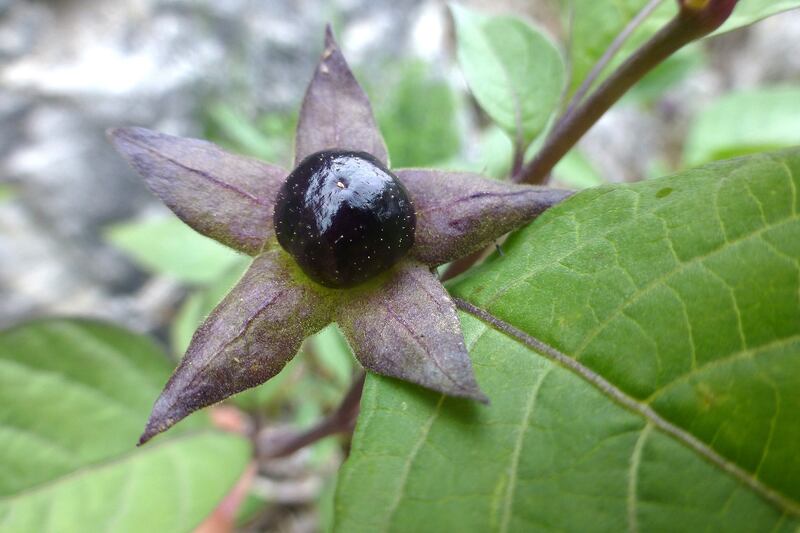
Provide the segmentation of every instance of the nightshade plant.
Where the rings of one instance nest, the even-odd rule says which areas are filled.
[[[388,154],[365,94],[352,74],[328,26],[323,54],[303,100],[296,136],[296,168],[285,185],[288,171],[270,164],[227,153],[208,142],[174,137],[139,128],[120,128],[109,131],[112,142],[145,179],[147,184],[181,219],[196,230],[255,258],[248,271],[196,332],[184,358],[156,402],[140,443],[147,441],[196,410],[260,384],[277,374],[295,354],[305,338],[337,320],[361,364],[372,372],[403,379],[449,395],[488,401],[475,380],[453,303],[431,269],[479,250],[495,239],[524,224],[569,195],[569,191],[499,182],[471,174],[419,169],[395,169],[396,179],[385,169],[379,169],[382,179],[395,183],[357,212],[352,200],[374,193],[362,175],[388,163]],[[406,190],[413,208],[405,202],[400,210],[402,222],[410,225],[406,246],[394,240],[379,213]],[[371,269],[369,279],[359,277],[356,284],[338,279],[339,269]],[[356,242],[359,249],[332,250]],[[390,260],[372,267],[386,256],[388,243]],[[302,215],[303,207],[318,216]]]
[[[132,446],[173,366],[151,339],[108,324],[72,319],[46,319],[0,332],[0,531],[191,531],[216,507],[251,460],[268,476],[272,461],[335,433],[352,434],[345,461],[336,475],[335,500],[331,520],[334,531],[798,531],[800,520],[800,153],[800,90],[796,84],[730,91],[697,110],[671,176],[611,184],[581,167],[578,140],[625,93],[630,109],[675,97],[664,88],[696,71],[674,66],[706,57],[699,46],[672,55],[693,40],[746,25],[799,4],[798,0],[560,0],[551,3],[563,16],[570,44],[561,48],[517,16],[487,16],[453,5],[458,60],[473,97],[506,142],[491,151],[505,165],[486,164],[497,182],[464,172],[392,168],[368,103],[330,35],[299,114],[294,171],[225,152],[209,142],[173,137],[138,128],[114,129],[111,139],[157,195],[194,229],[246,255],[216,245],[170,217],[138,235],[141,242],[159,239],[160,272],[191,283],[212,283],[190,297],[173,332],[182,353],[196,327],[238,277],[242,278],[196,333],[187,354],[157,401],[142,442],[191,412],[275,375],[309,334],[336,320],[368,373],[353,377],[349,350],[333,327],[311,340],[291,368],[232,404],[251,426],[224,433],[204,415],[230,414],[230,408],[198,412],[144,447]],[[403,98],[400,113],[377,113],[396,160],[404,151],[384,119],[389,116],[433,145],[449,127],[419,128],[412,116],[435,114],[427,90]],[[273,413],[299,421],[329,412],[311,429],[276,432]],[[291,462],[327,455],[335,465],[343,448],[327,440]],[[576,194],[540,186],[551,179],[584,189]],[[455,155],[438,144],[427,162]],[[352,385],[338,408],[331,409],[350,380]],[[494,239],[511,230],[495,254]],[[165,253],[164,241],[187,255]],[[316,225],[324,211],[333,225]],[[353,164],[358,174],[338,172]]]

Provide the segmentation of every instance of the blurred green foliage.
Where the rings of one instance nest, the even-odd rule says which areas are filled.
[[[650,0],[550,0],[550,4],[560,12],[564,28],[571,27],[573,31],[570,46],[571,53],[570,70],[570,88],[572,92],[583,82],[598,60],[617,36],[645,6],[650,5]],[[610,64],[598,81],[602,80],[617,66],[630,56],[633,51],[674,17],[678,10],[678,2],[661,0],[655,11],[636,29]],[[714,35],[746,26],[771,15],[800,6],[799,0],[739,0],[732,15],[723,26],[716,31]]]
[[[118,532],[159,531],[191,531],[209,515],[237,479],[252,455],[248,440],[213,428],[207,412],[195,413],[147,447],[134,447],[156,397],[172,368],[160,347],[149,338],[106,323],[72,319],[44,319],[0,332],[0,490],[0,528],[4,533],[113,531]]]
[[[411,167],[434,166],[449,160],[458,154],[460,147],[460,138],[456,121],[457,113],[457,102],[455,96],[447,83],[431,76],[426,65],[420,62],[405,62],[394,67],[395,81],[384,96],[374,95],[377,106],[377,118],[389,150],[392,167]]]
[[[0,183],[0,202],[4,202],[9,200],[13,198],[17,193],[16,188],[9,184]]]
[[[115,246],[127,253],[138,265],[154,274],[165,275],[186,283],[205,283],[213,281],[223,274],[239,260],[240,254],[209,238],[199,234],[174,216],[169,215],[164,217],[126,222],[109,227],[105,232],[106,238]]]
[[[598,186],[603,184],[604,180],[579,149],[573,149],[556,165],[553,171],[553,178],[557,182],[576,189],[581,189]]]
[[[252,117],[241,111],[237,105],[231,102],[216,101],[205,106],[201,115],[205,138],[234,152],[254,157],[289,168],[293,160],[294,132],[297,120],[296,114],[280,113],[262,113]]]
[[[800,144],[800,89],[796,86],[776,86],[759,88],[728,93],[700,110],[693,120],[684,150],[684,161],[687,166],[694,166],[710,161]]]
[[[682,49],[659,65],[638,82],[625,97],[625,101],[634,101],[645,104],[653,103],[664,96],[665,92],[686,79],[705,64],[705,56],[699,44],[694,44]]]
[[[448,83],[432,75],[430,66],[418,59],[386,64],[382,69],[379,81],[375,76],[359,76],[371,98],[379,124],[390,152],[392,167],[407,167],[431,166],[449,160],[457,155],[461,146],[457,117],[458,113],[458,101]],[[233,102],[216,101],[204,107],[201,117],[204,128],[204,137],[232,151],[255,157],[287,167],[291,166],[293,152],[294,132],[297,120],[296,114],[264,113],[252,117],[240,110],[240,105]]]
[[[210,279],[205,285],[192,292],[186,299],[172,322],[171,331],[171,337],[172,347],[175,353],[181,354],[185,352],[194,332],[203,320],[232,288],[245,272],[250,262],[249,257],[241,257],[225,271],[219,273],[214,279]]]

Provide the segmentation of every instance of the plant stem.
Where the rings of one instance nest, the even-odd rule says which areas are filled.
[[[545,144],[534,159],[522,168],[515,177],[515,181],[533,184],[541,184],[546,182],[553,168],[561,159],[605,113],[614,104],[637,82],[650,71],[678,50],[690,42],[709,33],[715,29],[699,23],[697,19],[686,15],[683,10],[631,56],[615,71],[581,104],[563,115]]]
[[[361,371],[354,381],[340,404],[335,411],[321,420],[314,426],[306,431],[289,434],[281,437],[278,442],[271,438],[268,442],[262,442],[260,438],[258,444],[260,458],[275,458],[287,456],[330,435],[349,432],[353,430],[355,422],[360,410],[360,401],[365,381],[365,372]]]
[[[478,250],[468,255],[453,261],[441,275],[440,280],[442,282],[449,280],[465,272],[487,254],[487,251],[492,247],[486,247]]]
[[[513,157],[512,164],[511,173],[511,177],[519,173],[524,163],[524,159],[525,153],[527,146],[522,140],[518,138],[514,143]]]

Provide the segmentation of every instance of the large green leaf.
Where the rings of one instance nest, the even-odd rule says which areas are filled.
[[[597,61],[616,37],[635,16],[648,4],[650,0],[556,0],[567,18],[573,3],[574,9],[572,49],[572,74],[571,81],[573,90],[581,84]],[[800,0],[740,0],[731,17],[716,33],[726,32],[742,27],[774,14],[800,6]],[[673,0],[663,0],[655,12],[635,31],[618,56],[617,63],[626,57],[636,47],[666,24],[677,12],[677,3]]]
[[[170,276],[178,280],[190,283],[201,283],[213,281],[220,277],[238,261],[241,255],[227,247],[196,232],[175,216],[141,221],[135,221],[118,224],[108,229],[107,238],[115,245],[127,253],[142,267],[155,273]]]
[[[142,448],[134,447],[154,401],[172,368],[158,347],[146,338],[107,324],[75,320],[47,320],[28,324],[0,333],[0,532],[56,531],[60,532],[123,531],[190,531],[209,514],[238,478],[248,459],[248,444],[241,439],[212,430],[203,417],[195,417],[176,427],[176,432]]]
[[[458,43],[458,59],[473,94],[481,106],[511,137],[529,143],[544,129],[557,106],[564,86],[565,67],[559,51],[544,35],[521,20],[510,16],[487,17],[455,4],[452,8],[456,24]]]
[[[695,117],[684,148],[685,162],[689,165],[695,165],[718,159],[800,144],[800,88],[787,86],[756,89],[727,94],[704,109]]]
[[[340,478],[337,506],[341,531],[394,530],[525,531],[543,529],[576,531],[665,530],[783,531],[800,527],[800,457],[796,452],[800,436],[800,260],[800,150],[722,162],[667,178],[587,190],[558,206],[506,241],[504,252],[452,285],[453,294],[467,299],[484,321],[465,315],[462,321],[480,385],[493,402],[488,407],[440,396],[389,379],[369,378],[351,456]]]

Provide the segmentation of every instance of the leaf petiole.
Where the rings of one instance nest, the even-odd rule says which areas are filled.
[[[714,31],[724,20],[710,24],[708,20],[694,11],[692,7],[683,7],[678,14],[650,39],[639,48],[603,82],[598,87],[584,102],[569,110],[560,118],[546,142],[534,159],[525,165],[512,179],[517,182],[539,184],[547,182],[552,169],[577,143],[583,136],[629,89],[649,72],[687,44]]]

